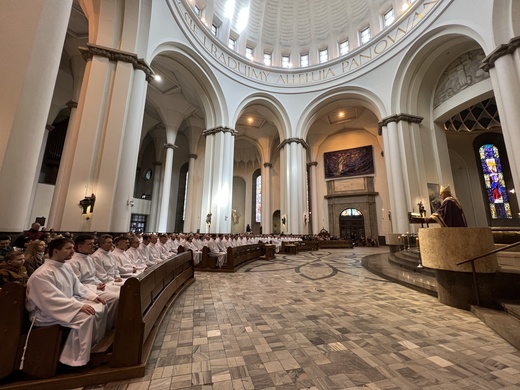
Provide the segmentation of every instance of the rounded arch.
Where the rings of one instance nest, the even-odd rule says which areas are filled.
[[[266,109],[264,114],[269,116],[269,119],[273,122],[277,129],[278,133],[280,139],[286,139],[291,133],[291,125],[288,114],[283,104],[275,97],[266,93],[258,92],[259,93],[254,93],[243,99],[237,107],[233,119],[232,123],[237,123],[240,117],[248,107],[257,105]]]
[[[383,103],[372,91],[359,87],[341,87],[323,93],[312,101],[309,104],[303,112],[297,126],[301,131],[301,135],[303,139],[307,139],[308,134],[311,127],[314,122],[335,104],[339,101],[343,101],[347,103],[351,102],[369,109],[380,119],[386,115],[386,110]]]
[[[206,128],[210,129],[220,125],[228,124],[227,105],[224,94],[216,77],[202,58],[192,49],[184,45],[174,42],[161,42],[152,52],[149,62],[153,64],[153,60],[158,56],[163,56],[171,60],[176,70],[182,74],[194,89],[204,111],[206,124]]]
[[[443,25],[433,30],[409,46],[403,56],[404,60],[399,64],[392,88],[391,113],[404,113],[419,114],[421,105],[427,105],[429,111],[430,106],[429,101],[434,97],[424,92],[425,90],[434,92],[436,86],[445,68],[459,55],[463,52],[482,47],[485,53],[490,52],[486,47],[484,38],[474,30],[465,26]]]

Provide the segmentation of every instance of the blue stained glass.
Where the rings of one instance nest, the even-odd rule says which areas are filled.
[[[492,219],[511,219],[512,215],[509,201],[507,188],[505,182],[501,163],[498,150],[493,144],[485,144],[479,149],[479,153],[488,199]]]

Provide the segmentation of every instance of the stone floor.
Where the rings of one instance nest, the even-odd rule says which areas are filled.
[[[106,389],[383,389],[520,389],[520,351],[511,346],[470,313],[442,305],[433,297],[385,280],[362,268],[361,258],[370,254],[385,252],[387,248],[356,248],[352,249],[333,249],[295,255],[280,255],[273,261],[257,261],[246,266],[236,273],[196,273],[197,280],[176,303],[161,329],[145,377],[126,382],[107,384]]]

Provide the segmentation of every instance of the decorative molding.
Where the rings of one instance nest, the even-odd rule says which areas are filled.
[[[106,58],[114,62],[124,62],[132,64],[135,70],[139,70],[145,73],[147,82],[149,82],[153,79],[154,73],[150,66],[146,62],[143,58],[138,58],[137,54],[122,51],[114,49],[93,44],[87,43],[87,47],[79,47],[79,50],[82,56],[85,61],[91,61],[94,56],[98,56]]]
[[[318,165],[318,162],[316,161],[312,162],[307,163],[308,168],[309,167],[316,166]]]
[[[153,164],[151,165],[156,166],[162,166],[162,162],[156,161],[151,163]]]
[[[50,132],[52,132],[55,128],[54,126],[47,124],[45,127],[46,130]]]
[[[272,168],[273,164],[268,162],[267,162],[263,164],[264,168]]]
[[[78,104],[76,101],[71,100],[66,103],[66,106],[71,109],[73,108],[77,108]]]
[[[490,53],[482,62],[481,69],[488,73],[490,69],[495,67],[495,62],[500,58],[506,55],[514,53],[520,46],[520,35],[511,39],[508,44],[502,44]]]
[[[300,138],[288,138],[281,142],[279,146],[278,144],[278,149],[280,150],[286,145],[292,143],[297,143],[302,144],[302,145],[305,149],[309,149],[309,146],[306,141]]]
[[[382,135],[382,128],[392,122],[396,122],[397,123],[401,121],[405,121],[409,123],[421,123],[424,118],[422,117],[417,116],[409,114],[405,114],[401,113],[402,114],[398,114],[387,117],[381,120],[378,124],[378,135]]]
[[[192,159],[197,159],[198,155],[196,154],[189,154],[189,159],[194,158]]]
[[[237,131],[231,128],[227,127],[220,126],[212,129],[204,130],[203,132],[203,136],[205,137],[219,133],[224,133],[228,132],[229,133],[233,136],[235,136],[239,133]]]
[[[169,149],[177,149],[178,147],[179,146],[170,143],[166,143],[162,146],[164,146],[164,148]]]

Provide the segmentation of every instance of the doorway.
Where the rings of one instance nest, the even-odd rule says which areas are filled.
[[[354,245],[359,245],[361,240],[365,240],[365,236],[364,217],[362,213],[358,209],[354,208],[347,208],[342,211],[339,216],[340,238],[345,239],[351,239]]]

